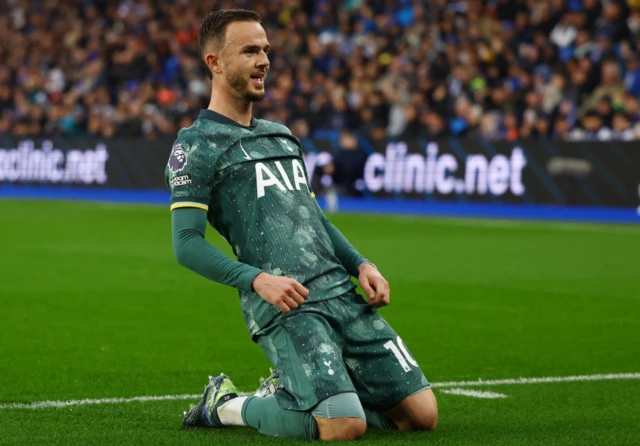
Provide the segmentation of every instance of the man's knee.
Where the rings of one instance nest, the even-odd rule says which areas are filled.
[[[438,411],[436,399],[432,391],[428,389],[406,398],[389,412],[387,414],[396,424],[400,430],[433,430],[437,427],[438,419]]]
[[[352,392],[332,396],[321,402],[311,411],[317,422],[321,440],[355,440],[361,437],[366,432],[366,418],[361,404],[356,394]]]
[[[358,418],[343,418],[325,419],[317,417],[316,420],[317,421],[321,440],[345,441],[352,440],[356,440],[363,436],[366,430],[367,424],[365,420]]]
[[[419,430],[433,430],[437,427],[438,419],[438,409],[435,397],[431,389],[419,393],[424,397],[420,401],[421,410],[419,410],[415,419],[415,427]]]
[[[433,430],[437,427],[438,419],[438,411],[437,406],[433,406],[425,409],[416,414],[416,416],[411,420],[413,425],[413,430]]]

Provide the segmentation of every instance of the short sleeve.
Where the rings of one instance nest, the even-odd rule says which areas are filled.
[[[207,210],[213,186],[214,164],[214,154],[200,134],[191,132],[181,132],[173,145],[165,171],[165,177],[166,183],[171,193],[171,210],[186,207],[192,207]]]

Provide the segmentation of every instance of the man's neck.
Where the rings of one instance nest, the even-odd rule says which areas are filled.
[[[252,102],[235,98],[220,92],[213,91],[211,97],[208,109],[220,114],[244,126],[248,126],[251,124],[252,116]]]

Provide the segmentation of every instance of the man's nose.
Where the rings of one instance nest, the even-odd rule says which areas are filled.
[[[257,66],[262,67],[268,68],[270,64],[270,62],[267,53],[263,52],[262,53],[260,58],[258,58],[257,65]]]

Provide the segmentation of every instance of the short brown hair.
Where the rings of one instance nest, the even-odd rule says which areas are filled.
[[[208,66],[206,65],[205,58],[207,47],[211,44],[218,48],[223,46],[227,27],[230,23],[237,22],[255,21],[261,24],[262,18],[257,12],[243,9],[222,9],[212,11],[204,18],[200,25],[198,32],[198,42],[200,58],[206,70],[208,77],[212,80],[212,74]]]

